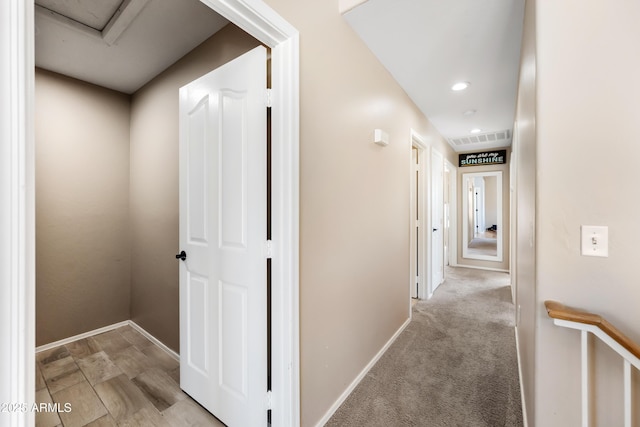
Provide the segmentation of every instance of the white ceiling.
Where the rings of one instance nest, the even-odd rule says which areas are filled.
[[[36,66],[105,87],[129,94],[135,91],[227,24],[227,21],[197,0],[36,0],[35,22],[36,26],[35,49]]]
[[[524,7],[524,0],[369,0],[344,15],[348,22],[418,106],[456,151],[496,148],[510,145],[514,119]],[[459,81],[470,82],[469,88],[459,92],[452,91],[450,86]],[[479,134],[470,134],[473,128],[482,129]]]

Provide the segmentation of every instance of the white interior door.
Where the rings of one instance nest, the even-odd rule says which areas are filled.
[[[180,383],[184,390],[228,426],[258,426],[267,424],[266,398],[267,390],[267,275],[265,253],[266,229],[266,48],[259,47],[180,88],[180,245],[186,256],[180,266]]]
[[[443,194],[444,188],[443,176],[444,170],[444,160],[442,154],[435,150],[432,150],[432,186],[431,190],[432,200],[432,261],[431,265],[432,269],[432,294],[444,279],[444,198]]]

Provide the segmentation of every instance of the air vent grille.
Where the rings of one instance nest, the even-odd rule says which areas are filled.
[[[454,146],[460,146],[491,142],[499,142],[511,139],[511,130],[503,130],[501,131],[493,132],[470,136],[454,138],[449,138],[449,143]]]

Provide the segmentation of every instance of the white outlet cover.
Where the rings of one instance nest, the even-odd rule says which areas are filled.
[[[608,257],[608,226],[593,226],[581,225],[581,254],[584,256]]]

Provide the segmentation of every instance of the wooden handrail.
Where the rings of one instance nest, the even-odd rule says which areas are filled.
[[[640,358],[640,346],[621,332],[614,326],[601,316],[597,314],[587,312],[568,307],[556,301],[545,301],[547,312],[551,318],[592,325],[596,326],[626,349],[637,358]]]

